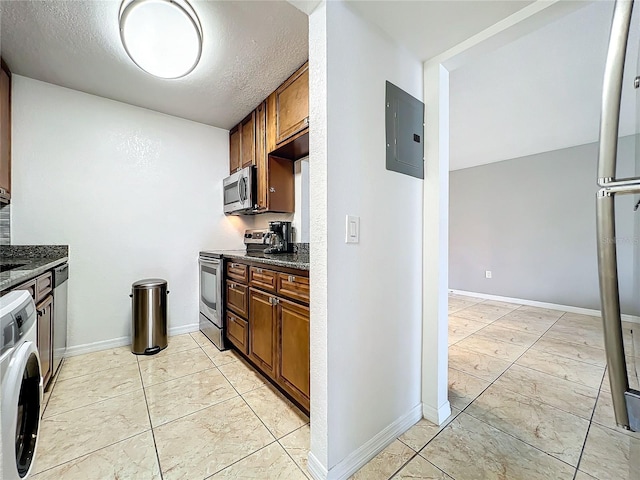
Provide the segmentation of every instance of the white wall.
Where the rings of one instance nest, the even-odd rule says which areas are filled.
[[[199,250],[209,248],[241,248],[244,221],[237,217],[225,217],[222,213],[222,180],[228,173],[228,131],[13,75],[13,143],[12,240],[14,244],[70,244],[69,317],[69,346],[75,346],[118,339],[130,335],[130,287],[132,282],[147,277],[164,277],[169,283],[169,328],[188,327],[198,323],[198,282],[197,259]]]
[[[595,209],[598,143],[584,145],[450,172],[450,285],[452,289],[596,310],[601,306],[598,279]],[[632,211],[638,196],[625,195],[616,197],[616,232],[621,309],[623,314],[640,315],[640,298],[634,284],[634,248],[640,241],[634,230],[638,214]],[[618,144],[618,176],[622,178],[634,176],[637,155],[635,143],[640,141],[640,134],[620,138]],[[492,279],[485,279],[485,270],[492,270]]]
[[[459,68],[451,71],[451,170],[471,167],[594,142],[598,140],[602,85],[614,3],[610,1],[597,1],[589,3],[572,2],[578,10],[544,25],[500,47],[474,57]],[[620,137],[638,132],[636,101],[637,92],[633,86],[633,79],[637,73],[638,48],[640,37],[640,28],[631,28],[625,64],[620,125]],[[632,25],[640,24],[640,9],[635,8]]]
[[[326,30],[326,60],[311,47],[311,125],[327,136],[312,138],[310,163],[312,211],[312,342],[320,341],[320,347],[312,346],[311,462],[323,464],[330,478],[342,478],[389,442],[395,429],[404,429],[419,419],[422,412],[420,399],[422,296],[422,180],[385,170],[385,81],[389,81],[422,99],[422,65],[378,30],[350,10],[341,2],[328,2],[313,14],[310,23],[310,44]],[[345,244],[345,218],[346,214],[360,216],[360,244]],[[326,75],[327,94],[322,98],[322,82],[313,78],[317,75]],[[326,247],[326,278],[317,278],[323,271],[323,251]],[[327,299],[326,318],[320,304]],[[322,68],[313,64],[316,60],[326,62]],[[326,289],[326,297],[315,289]],[[322,350],[325,333],[327,346]],[[328,384],[323,392],[323,379]]]
[[[293,214],[271,214],[271,213],[255,215],[252,221],[252,228],[267,228],[270,221],[291,221],[294,231],[294,242],[299,243],[310,243],[309,192],[309,158],[305,157],[294,162],[294,179],[295,201],[295,210]]]

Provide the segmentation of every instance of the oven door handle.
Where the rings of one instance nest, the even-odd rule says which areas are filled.
[[[221,266],[221,262],[218,260],[206,260],[202,258],[199,258],[199,264],[215,268],[219,268]]]

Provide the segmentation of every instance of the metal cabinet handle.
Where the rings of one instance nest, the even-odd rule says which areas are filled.
[[[280,303],[280,300],[278,298],[274,297],[270,297],[269,299],[269,303],[274,306]]]
[[[263,270],[260,268],[256,268],[256,273],[261,274],[263,273]]]
[[[288,281],[293,283],[294,281],[295,283],[295,276],[293,276],[289,275],[288,277]]]

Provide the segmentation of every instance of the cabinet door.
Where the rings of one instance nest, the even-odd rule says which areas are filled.
[[[259,209],[264,210],[268,208],[267,199],[267,137],[267,128],[266,101],[260,104],[256,110],[256,156],[257,178],[257,197],[256,202]]]
[[[227,307],[234,311],[239,315],[245,318],[248,316],[248,287],[228,280],[226,282],[226,301]]]
[[[278,273],[277,291],[279,295],[288,297],[298,301],[303,302],[308,304],[310,300],[309,278],[304,276]]]
[[[301,401],[308,409],[308,403],[310,391],[310,315],[308,307],[296,304],[283,299],[279,299],[278,307],[279,357],[278,380],[296,396],[302,396]]]
[[[255,110],[241,122],[240,137],[241,138],[240,145],[240,159],[242,168],[248,167],[256,164],[256,147],[255,124]]]
[[[248,281],[248,266],[244,264],[233,262],[229,262],[231,263],[227,263],[226,272],[228,278],[246,284]]]
[[[276,143],[280,144],[297,134],[308,128],[309,108],[309,86],[308,63],[306,63],[283,84],[276,91]]]
[[[6,200],[10,199],[11,181],[11,80],[9,75],[5,68],[4,62],[2,62],[2,69],[0,69],[0,197]]]
[[[227,322],[227,337],[243,354],[248,354],[248,322],[228,311],[226,316]]]
[[[278,273],[272,270],[267,269],[260,267],[251,267],[250,272],[250,286],[255,287],[275,293],[276,291],[276,287],[277,277]]]
[[[249,308],[250,313],[249,324],[249,345],[250,357],[266,374],[275,378],[277,335],[276,322],[276,312],[275,297],[251,288],[249,296],[250,297]]]
[[[241,162],[240,159],[241,132],[241,128],[239,124],[230,130],[230,174],[234,173],[240,169]]]
[[[39,302],[45,298],[53,289],[53,283],[52,272],[50,271],[44,274],[40,275],[36,280],[35,301]]]
[[[52,358],[52,331],[53,309],[53,296],[50,295],[37,305],[37,346],[41,364],[41,373],[46,386],[51,374]]]

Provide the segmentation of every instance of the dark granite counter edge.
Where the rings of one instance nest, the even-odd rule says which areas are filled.
[[[233,259],[250,261],[268,265],[279,266],[308,271],[309,269],[309,262],[271,258],[266,258],[258,257],[242,254],[222,253],[223,257]]]
[[[0,257],[3,259],[44,259],[51,258],[68,257],[69,245],[0,245]]]
[[[51,269],[68,261],[68,257],[64,256],[56,259],[48,259],[42,260],[46,262],[32,269],[24,270],[15,270],[10,272],[11,277],[0,280],[0,292],[2,292],[13,287],[33,279],[39,275]]]

